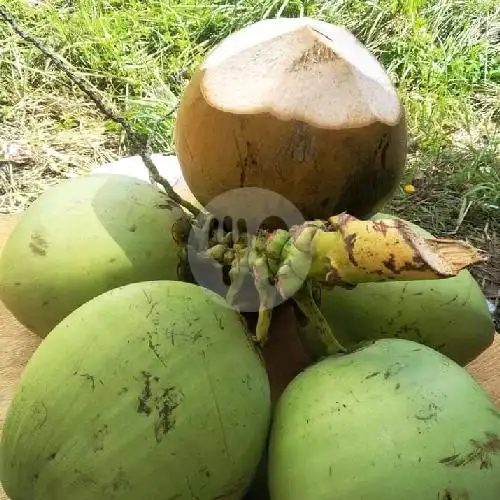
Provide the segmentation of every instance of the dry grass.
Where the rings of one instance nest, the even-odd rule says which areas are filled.
[[[25,208],[49,186],[64,178],[84,174],[98,164],[116,159],[120,156],[118,137],[112,137],[106,130],[102,120],[92,104],[69,96],[41,93],[31,93],[18,101],[11,109],[12,120],[7,119],[0,130],[0,145],[3,155],[0,159],[0,212],[5,213],[20,212]],[[61,120],[65,122],[66,127],[60,127]]]

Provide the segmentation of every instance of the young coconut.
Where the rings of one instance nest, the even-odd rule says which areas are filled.
[[[271,500],[400,500],[405,498],[423,500],[497,500],[500,496],[500,412],[477,382],[465,369],[431,348],[408,340],[396,339],[381,339],[349,354],[330,357],[311,366],[296,377],[286,388],[275,411],[270,435],[268,476]]]
[[[269,381],[260,354],[249,340],[247,328],[240,315],[215,293],[196,285],[175,281],[159,280],[128,284],[109,291],[89,301],[71,313],[52,330],[28,362],[8,410],[0,445],[0,480],[11,500],[94,500],[213,499],[240,500],[250,485],[265,447],[270,422],[271,408]]]
[[[189,226],[189,220],[183,210],[168,197],[148,182],[124,175],[96,174],[66,180],[46,190],[21,216],[4,247],[0,260],[0,298],[18,321],[35,333],[43,337],[73,310],[94,297],[110,289],[133,282],[161,279],[190,279],[182,263],[182,248],[178,243]]]
[[[281,195],[298,208],[307,219],[324,218],[345,211],[358,218],[374,214],[393,194],[405,165],[407,132],[404,111],[397,93],[384,69],[370,52],[347,29],[309,18],[292,19],[280,18],[257,22],[229,36],[211,52],[193,76],[182,97],[175,125],[176,152],[187,184],[198,201],[205,206],[218,195],[234,189],[253,186],[268,189]],[[269,216],[266,206],[255,206],[255,217],[259,222]]]

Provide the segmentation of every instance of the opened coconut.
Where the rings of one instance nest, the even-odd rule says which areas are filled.
[[[366,217],[376,212],[394,193],[405,165],[407,133],[403,107],[390,78],[374,56],[347,29],[309,18],[292,19],[280,18],[257,22],[229,36],[211,52],[193,76],[182,97],[177,117],[175,131],[176,151],[185,180],[196,199],[204,206],[227,191],[247,187],[257,187],[273,191],[295,205],[307,219],[322,218],[345,211],[357,217]],[[254,200],[254,216],[263,220],[270,215],[266,204]]]

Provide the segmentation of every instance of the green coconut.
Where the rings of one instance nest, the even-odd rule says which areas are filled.
[[[339,341],[346,347],[350,347],[361,341],[383,338],[399,338],[416,341],[439,351],[461,365],[465,365],[480,354],[492,343],[495,333],[495,327],[484,296],[479,285],[468,270],[462,270],[457,276],[441,280],[393,281],[360,284],[351,290],[338,287],[333,288],[319,287],[319,307]],[[411,224],[417,233],[432,239],[432,234],[415,224]],[[394,218],[394,216],[386,214],[377,214],[374,218]]]
[[[0,480],[11,500],[96,500],[209,499],[240,500],[249,486],[263,452],[269,428],[271,406],[269,385],[265,368],[240,315],[215,293],[193,284],[170,281],[152,281],[131,284],[111,290],[86,303],[68,316],[46,337],[25,368],[7,414],[1,444]]]
[[[500,496],[500,413],[479,385],[464,368],[429,347],[404,339],[382,339],[350,354],[327,358],[308,368],[296,377],[286,389],[277,406],[270,435],[269,454],[269,483],[271,500],[396,500],[407,499],[430,500],[498,500]]]
[[[61,320],[79,306],[103,292],[129,283],[157,279],[178,280],[178,248],[172,235],[172,228],[180,226],[185,217],[184,212],[155,187],[148,183],[125,175],[101,174],[66,180],[46,190],[21,216],[5,245],[0,261],[0,298],[19,321],[34,332],[43,337]]]

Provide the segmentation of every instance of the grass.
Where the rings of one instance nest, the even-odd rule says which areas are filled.
[[[45,1],[5,0],[5,8],[17,17],[23,27],[66,59],[77,74],[86,78],[144,134],[156,130],[151,142],[154,152],[173,151],[172,134],[174,115],[164,118],[175,104],[192,73],[208,50],[230,33],[258,19],[281,16],[292,17],[307,15],[346,26],[379,58],[400,92],[407,112],[410,141],[410,152],[404,182],[412,183],[417,189],[411,196],[400,190],[387,209],[418,223],[438,236],[464,237],[481,247],[496,250],[500,223],[500,135],[498,127],[500,115],[500,9],[497,0],[236,0],[231,1],[103,0],[49,0]],[[86,171],[96,164],[128,154],[122,131],[98,112],[39,51],[20,40],[6,24],[0,23],[0,144],[17,143],[25,149],[18,161],[0,163],[0,210],[17,211],[28,205],[47,186],[63,177]]]

